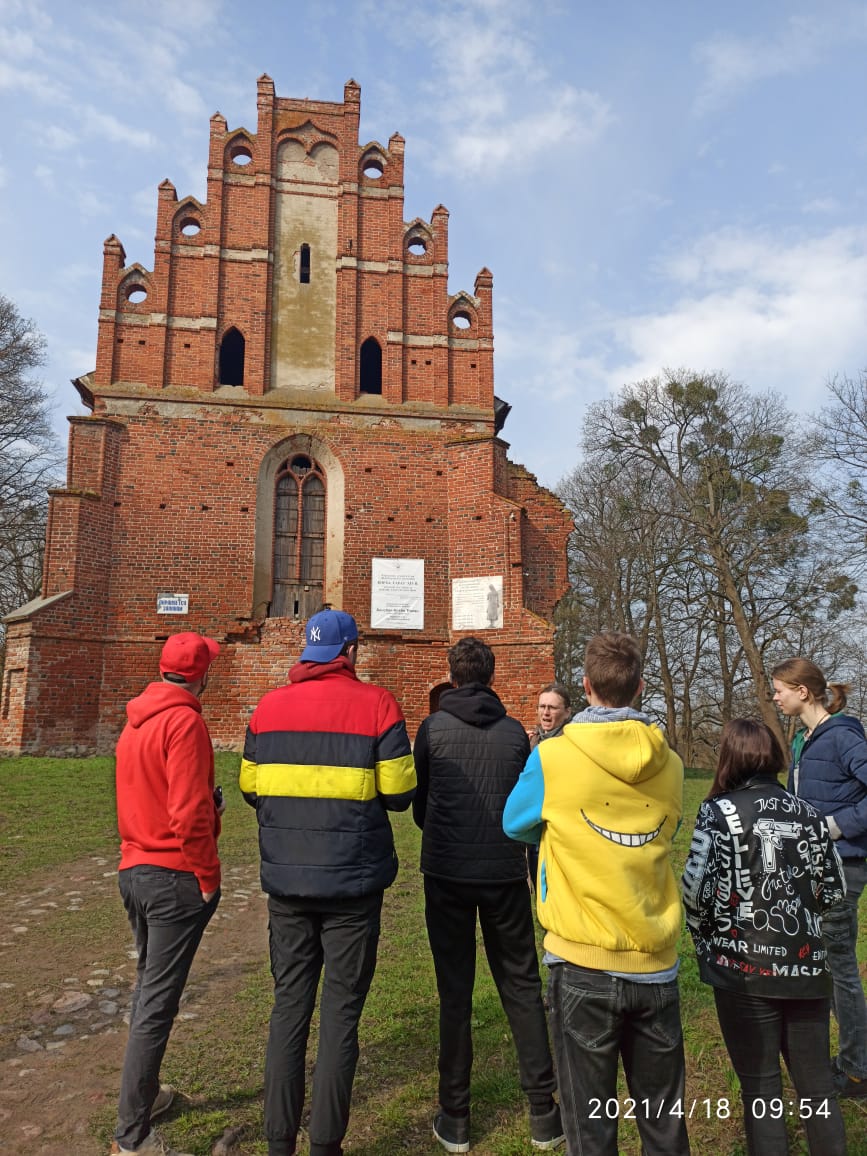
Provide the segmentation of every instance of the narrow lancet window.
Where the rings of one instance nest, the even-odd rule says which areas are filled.
[[[231,327],[224,335],[220,346],[219,357],[219,384],[224,385],[244,385],[245,339],[236,327]]]
[[[376,338],[370,337],[362,344],[360,352],[360,371],[359,388],[361,393],[382,395],[382,350]]]

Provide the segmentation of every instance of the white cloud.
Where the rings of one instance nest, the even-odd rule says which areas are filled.
[[[100,275],[101,270],[99,265],[93,262],[81,261],[65,265],[57,271],[57,280],[64,285],[77,284],[87,280],[93,279]]]
[[[47,189],[51,191],[55,189],[54,173],[53,169],[46,165],[40,163],[35,166],[33,170],[33,175],[35,179]]]
[[[507,164],[513,171],[529,167],[539,155],[560,147],[579,152],[599,139],[614,119],[610,106],[598,93],[579,89],[570,83],[552,82],[526,24],[526,8],[501,0],[488,0],[483,4],[450,3],[439,6],[433,19],[429,15],[423,24],[437,80],[424,87],[429,103],[425,111],[437,119],[440,139],[433,151],[433,168],[445,172],[456,166],[469,175],[496,176]]]
[[[78,143],[78,137],[73,133],[57,124],[33,124],[31,130],[35,141],[39,147],[52,151],[66,151]]]
[[[112,203],[91,190],[82,189],[77,192],[76,201],[81,216],[88,218],[107,218],[113,209]]]
[[[186,82],[176,77],[167,80],[164,90],[164,95],[167,106],[186,122],[191,125],[197,127],[209,118],[208,108],[200,94],[194,87]]]
[[[44,103],[63,102],[68,99],[68,94],[63,86],[50,79],[45,73],[33,68],[23,68],[0,61],[0,88],[19,93],[25,93]]]
[[[833,197],[826,197],[824,198],[817,198],[804,204],[802,208],[803,212],[809,214],[829,215],[839,213],[841,207],[839,201]]]
[[[704,76],[693,110],[699,115],[715,110],[733,99],[746,88],[764,80],[787,75],[796,75],[810,69],[836,44],[864,38],[867,34],[867,19],[862,5],[850,6],[844,5],[835,11],[827,6],[820,17],[796,15],[789,18],[772,37],[766,39],[740,37],[722,32],[695,46],[694,56]]]
[[[150,131],[137,129],[121,121],[111,113],[106,113],[92,107],[85,107],[80,110],[83,128],[88,132],[112,142],[127,145],[134,148],[149,149],[155,147],[156,139]]]
[[[596,140],[610,121],[610,114],[606,105],[596,94],[577,91],[570,86],[565,86],[550,97],[545,108],[521,117],[508,116],[483,118],[474,131],[455,134],[451,156],[440,158],[437,168],[447,169],[456,164],[468,175],[492,175],[507,165],[523,169],[539,154],[563,144],[576,151]]]
[[[35,47],[33,39],[29,34],[16,29],[8,29],[3,39],[2,52],[6,57],[18,59],[31,59],[35,54]]]
[[[682,292],[668,309],[619,319],[611,333],[627,356],[608,366],[607,377],[610,388],[657,373],[665,366],[687,366],[699,370],[722,370],[756,390],[771,388],[784,392],[794,406],[808,408],[827,376],[839,370],[857,371],[863,360],[863,320],[867,312],[867,228],[838,229],[823,236],[789,241],[729,229],[705,238],[663,268]]]
[[[158,200],[158,192],[156,187],[149,185],[138,190],[133,196],[131,202],[132,207],[136,213],[152,221],[156,219],[156,215]]]

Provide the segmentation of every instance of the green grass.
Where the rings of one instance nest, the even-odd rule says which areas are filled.
[[[393,817],[402,871],[386,896],[378,967],[361,1025],[361,1052],[347,1142],[352,1156],[431,1156],[442,1151],[430,1136],[430,1120],[436,1103],[437,997],[424,925],[421,877],[417,869],[420,837],[408,814]],[[190,1100],[166,1122],[165,1132],[176,1147],[204,1156],[225,1127],[241,1127],[243,1156],[264,1156],[266,1146],[262,1138],[262,1073],[272,985],[264,956],[224,991],[213,993],[208,1016],[177,1025],[164,1065],[163,1077],[181,1086]],[[0,890],[34,875],[94,855],[117,859],[112,760],[0,760]],[[524,1099],[519,1087],[514,1049],[481,949],[474,1004],[473,1153],[477,1156],[519,1156],[530,1152]],[[694,1153],[721,1156],[744,1156],[738,1089],[722,1044],[710,990],[699,981],[691,942],[684,931],[681,947],[681,989],[689,1101],[730,1100],[731,1119],[694,1117],[689,1127]],[[228,799],[220,851],[226,870],[256,863],[255,817],[237,792],[237,755],[219,753],[217,776]],[[711,778],[702,772],[687,773],[684,822],[675,842],[674,867],[679,874],[688,849],[695,813]],[[850,1153],[867,1153],[867,1107],[847,1101],[843,1105]],[[118,931],[98,905],[87,926],[94,943]],[[621,1122],[621,1156],[639,1156],[640,1148],[634,1123]],[[109,1137],[114,1111],[105,1107],[94,1120],[100,1143]],[[791,1124],[792,1154],[807,1152],[802,1131]],[[310,1055],[315,1049],[317,1020],[313,1020]]]
[[[115,862],[119,848],[116,819],[113,757],[72,759],[40,758],[0,758],[0,891],[41,870],[48,871],[95,855]],[[256,827],[251,809],[244,804],[237,787],[239,756],[229,753],[216,754],[216,779],[223,785],[228,804],[221,841],[222,855],[230,858],[240,853],[249,861],[251,827]]]

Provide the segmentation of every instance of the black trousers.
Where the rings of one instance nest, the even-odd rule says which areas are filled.
[[[826,999],[770,999],[714,988],[718,1019],[732,1064],[739,1078],[744,1109],[747,1149],[751,1156],[788,1156],[786,1115],[802,1118],[811,1156],[846,1156],[845,1128],[835,1094],[830,1057],[830,1001]],[[798,1096],[794,1102],[784,1097],[779,1056],[783,1055]]]
[[[533,1109],[549,1110],[556,1085],[543,1003],[530,894],[526,880],[494,885],[467,884],[424,875],[427,929],[435,967],[440,1002],[439,1101],[448,1115],[466,1115],[470,1105],[470,1077],[473,1057],[471,1022],[476,953],[476,919],[480,922],[487,960],[515,1041],[522,1087]]]
[[[271,968],[275,986],[275,1001],[270,1021],[265,1070],[265,1130],[270,1156],[290,1156],[294,1154],[304,1101],[306,1048],[319,979],[324,965],[324,977],[320,1000],[319,1041],[313,1080],[309,1132],[311,1156],[338,1156],[348,1123],[352,1088],[359,1053],[358,1024],[375,970],[383,893],[377,892],[359,899],[312,900],[270,897],[268,901]]]

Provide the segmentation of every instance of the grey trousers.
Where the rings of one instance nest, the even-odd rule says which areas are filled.
[[[122,1148],[135,1150],[150,1133],[150,1109],[160,1087],[160,1067],[188,974],[202,935],[219,902],[219,891],[205,904],[196,877],[190,873],[142,864],[119,872],[119,887],[138,950],[137,974],[132,1003],[129,1035],[122,1072],[115,1139]]]

